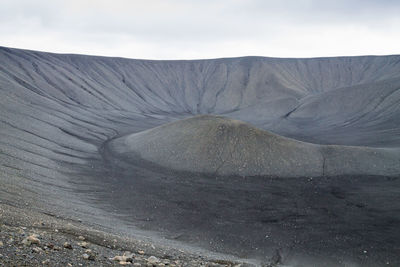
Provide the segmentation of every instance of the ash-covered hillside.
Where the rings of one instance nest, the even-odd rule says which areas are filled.
[[[393,227],[400,219],[396,217],[397,180],[400,170],[400,55],[297,59],[254,57],[168,61],[144,60],[78,55],[57,54],[0,47],[0,202],[70,218],[79,218],[82,222],[131,233],[131,227],[162,233],[168,238],[215,251],[244,258],[261,258],[265,261],[278,255],[279,262],[284,262],[285,255],[298,255],[308,249],[323,259],[329,259],[336,263],[350,257],[363,262],[362,266],[377,266],[387,260],[395,260],[400,238]],[[365,258],[363,245],[368,244],[380,248],[375,257]],[[268,180],[271,176],[300,178],[297,183],[290,180]],[[244,121],[239,128],[231,119]],[[236,176],[258,176],[253,180]],[[245,162],[247,171],[239,168]],[[299,235],[306,241],[298,243]],[[210,133],[215,140],[207,139]]]

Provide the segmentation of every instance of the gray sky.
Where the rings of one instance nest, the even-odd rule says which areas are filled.
[[[334,1],[312,0],[141,0],[0,0],[0,45],[5,46],[63,53],[74,53],[156,59],[181,59],[231,57],[250,55],[281,57],[302,57],[362,55],[378,54],[400,54],[400,0],[338,0]]]

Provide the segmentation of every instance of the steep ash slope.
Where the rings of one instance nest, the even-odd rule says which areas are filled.
[[[390,147],[399,143],[400,134],[399,130],[400,120],[399,116],[400,108],[399,102],[400,96],[400,79],[395,78],[393,79],[349,87],[341,88],[332,91],[316,94],[302,99],[297,107],[291,112],[287,114],[285,120],[274,125],[274,130],[285,135],[297,137],[301,131],[305,140],[313,142],[329,144],[346,144],[370,146],[385,146]]]

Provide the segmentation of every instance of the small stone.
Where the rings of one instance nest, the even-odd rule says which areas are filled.
[[[70,263],[67,264],[68,267],[72,267],[73,265]]]
[[[39,245],[40,244],[40,240],[38,239],[36,235],[31,235],[29,236],[22,241],[22,244],[26,246],[29,246],[33,244]]]
[[[86,253],[82,255],[83,259],[88,260],[94,261],[95,260],[95,256],[92,254],[88,254]]]
[[[139,266],[137,267],[142,266],[142,264],[137,262],[132,265],[134,266]]]
[[[139,249],[138,254],[143,255],[146,253],[142,250],[140,250]]]
[[[47,259],[41,262],[43,263],[41,264],[46,265],[50,263],[50,259]]]
[[[85,237],[81,236],[79,236],[78,239],[82,241],[86,240],[85,239]]]
[[[78,245],[82,247],[83,248],[88,248],[88,245],[90,245],[86,242],[78,242]]]
[[[39,245],[40,244],[40,240],[39,240],[37,235],[29,235],[27,239],[32,243],[30,244],[35,244]]]
[[[85,254],[83,254],[83,256],[84,260],[85,259],[94,261],[96,256],[96,254],[90,249],[86,249],[85,252]],[[88,255],[87,259],[86,256],[84,256],[85,255]]]
[[[133,262],[133,261],[135,258],[134,254],[129,251],[125,251],[127,252],[124,252],[123,256],[125,257],[125,261],[129,262]]]
[[[0,241],[0,247],[1,249],[4,245],[2,241]]]
[[[122,261],[126,261],[125,257],[123,256],[116,256],[112,258],[110,258],[110,260],[115,261],[121,262]]]
[[[60,249],[62,248],[58,246],[54,246],[53,249],[53,250],[58,251],[62,250]]]
[[[157,257],[153,256],[150,256],[147,260],[148,263],[152,264],[156,264],[160,262],[160,261]]]
[[[124,261],[120,261],[119,264],[122,265],[131,265],[131,262]]]
[[[35,247],[31,249],[33,250],[32,251],[36,253],[41,253],[43,250],[39,247]]]
[[[69,242],[65,242],[63,245],[64,248],[69,249],[73,249],[71,244]]]

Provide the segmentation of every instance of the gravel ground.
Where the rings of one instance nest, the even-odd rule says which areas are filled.
[[[202,256],[190,254],[179,250],[160,248],[144,242],[110,234],[81,225],[77,222],[70,221],[12,206],[1,203],[0,208],[0,266],[120,266],[124,265],[139,266],[249,266],[246,264],[215,259],[207,259]]]

